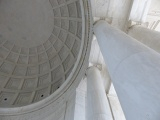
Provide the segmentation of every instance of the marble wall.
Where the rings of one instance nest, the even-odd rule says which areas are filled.
[[[108,18],[112,25],[122,30],[125,30],[127,26],[126,26],[128,21],[131,8],[132,2],[134,1],[130,0],[91,0],[92,9],[92,13],[95,20],[95,21],[99,19],[104,19]]]

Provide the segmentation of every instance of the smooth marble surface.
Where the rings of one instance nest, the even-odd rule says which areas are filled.
[[[136,26],[132,26],[128,31],[128,34],[132,37],[139,41],[140,42],[144,44],[157,52],[160,53],[160,32],[159,32],[152,30],[149,29],[139,25],[134,25]]]
[[[113,118],[111,112],[110,107],[106,94],[102,79],[99,69],[96,67],[93,66],[87,69],[87,120],[113,120]]]
[[[160,76],[160,55],[156,52],[152,50],[126,34],[118,30],[111,26],[105,21],[99,21],[94,27],[94,33],[95,33],[101,50],[105,61],[108,66],[108,70],[110,74],[113,83],[119,99],[123,110],[127,120],[159,120],[160,118],[159,112],[160,108],[160,103],[159,105],[160,97],[156,94],[159,94],[160,90],[160,86],[159,88],[160,82],[159,80]]]

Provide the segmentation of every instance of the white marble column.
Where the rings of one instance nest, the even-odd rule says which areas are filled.
[[[108,94],[108,93],[110,89],[111,84],[111,80],[108,72],[107,67],[104,60],[101,52],[97,41],[95,36],[93,36],[93,38],[91,46],[89,61],[90,62],[90,66],[97,65],[99,66],[101,72],[101,76],[103,80],[104,85],[106,93]]]
[[[136,26],[133,26],[129,29],[128,34],[142,43],[146,45],[156,51],[160,53],[160,32],[159,32],[152,30],[149,29],[139,25],[134,25]]]
[[[121,31],[118,30],[112,27],[105,21],[98,21],[94,26],[94,32],[95,34],[105,61],[108,67],[109,72],[120,102],[126,118],[128,120],[160,120],[160,55],[156,52],[150,49]]]
[[[96,67],[90,67],[89,69],[88,67],[87,74],[87,120],[113,120],[108,101],[105,91],[105,90],[101,76],[99,69]]]

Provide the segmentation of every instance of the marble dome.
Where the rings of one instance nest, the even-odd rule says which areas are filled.
[[[61,86],[67,79],[71,74],[69,73],[74,72],[73,69],[78,62],[77,58],[81,55],[80,51],[83,41],[83,16],[81,6],[79,0],[1,0],[0,3],[0,107],[17,107],[28,105],[39,101],[49,96],[61,87]]]

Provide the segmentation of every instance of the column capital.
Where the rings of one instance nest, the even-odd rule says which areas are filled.
[[[88,73],[88,71],[92,70],[96,70],[97,72],[97,69],[100,73],[102,69],[102,65],[100,64],[96,64],[92,66],[89,66],[86,70],[86,77]]]

